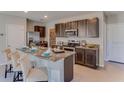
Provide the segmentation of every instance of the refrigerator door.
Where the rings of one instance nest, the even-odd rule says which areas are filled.
[[[39,42],[40,40],[40,33],[38,32],[34,32],[33,37],[33,41],[35,42]]]
[[[40,33],[38,32],[27,32],[27,45],[29,45],[30,41],[35,42],[40,42]]]

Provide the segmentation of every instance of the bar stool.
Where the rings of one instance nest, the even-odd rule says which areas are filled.
[[[17,51],[13,53],[12,54],[12,58],[11,56],[12,60],[13,71],[14,73],[13,79],[14,83],[16,81],[22,81],[24,80],[19,78],[22,77],[22,71],[20,63],[21,57],[18,51]]]
[[[12,63],[11,56],[12,52],[10,48],[6,48],[3,52],[4,58],[5,64],[4,62],[5,66],[5,78],[7,78],[7,73],[11,73],[12,71],[13,66],[12,68]]]
[[[20,62],[23,74],[23,78],[25,82],[33,82],[37,81],[46,82],[48,81],[48,75],[45,73],[48,71],[36,68],[32,68],[31,62],[30,61],[28,55],[25,55],[24,58],[22,58],[21,62]]]

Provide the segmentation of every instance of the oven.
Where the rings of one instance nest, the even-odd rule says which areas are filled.
[[[75,51],[75,48],[73,47],[64,47],[64,50],[69,51]]]
[[[66,46],[64,46],[64,50],[71,51],[75,51],[75,47],[78,46],[80,46],[80,41],[74,40],[68,40],[68,45]]]

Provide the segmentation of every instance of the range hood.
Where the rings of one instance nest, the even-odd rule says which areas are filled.
[[[65,29],[66,36],[69,37],[77,37],[78,35],[78,29],[67,29],[66,31]]]
[[[69,29],[65,30],[65,32],[77,32],[79,30],[77,29]]]

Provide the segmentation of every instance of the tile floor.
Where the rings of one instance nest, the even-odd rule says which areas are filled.
[[[97,70],[93,69],[78,65],[75,65],[74,70],[74,77],[73,82],[124,82],[124,64],[115,63],[109,62],[105,62],[105,66],[104,68],[100,68]]]

